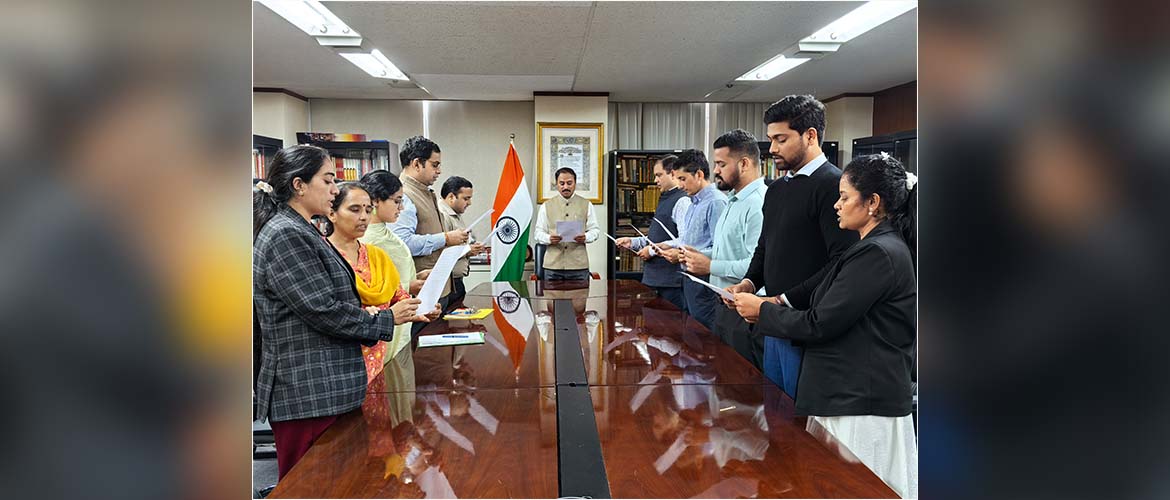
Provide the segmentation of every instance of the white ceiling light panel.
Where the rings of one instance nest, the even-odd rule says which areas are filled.
[[[324,46],[355,47],[360,46],[362,41],[361,35],[350,27],[317,0],[256,0],[317,40],[319,44]]]

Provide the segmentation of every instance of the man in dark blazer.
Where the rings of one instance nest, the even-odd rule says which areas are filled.
[[[858,239],[857,233],[840,229],[833,205],[837,202],[841,169],[826,160],[821,148],[825,125],[825,106],[810,95],[790,95],[771,105],[764,114],[767,135],[771,142],[770,152],[780,167],[791,172],[769,186],[763,204],[764,222],[760,238],[744,280],[726,289],[732,293],[753,293],[765,288],[770,301],[801,309],[807,308],[813,291],[824,275],[828,266]],[[768,337],[763,344],[764,373],[795,399],[803,352],[800,346],[785,339]]]

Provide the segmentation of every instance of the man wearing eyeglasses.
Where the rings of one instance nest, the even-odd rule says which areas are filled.
[[[434,267],[443,249],[449,246],[461,245],[468,241],[468,231],[461,229],[446,231],[437,203],[437,198],[430,187],[436,182],[441,172],[441,151],[436,143],[422,136],[415,136],[406,140],[399,155],[403,168],[401,179],[404,193],[403,210],[393,228],[393,232],[402,239],[412,254],[417,272],[429,270]],[[452,284],[449,278],[443,290],[440,304],[446,309]]]

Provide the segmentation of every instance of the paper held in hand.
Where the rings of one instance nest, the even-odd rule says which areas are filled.
[[[556,224],[557,234],[562,238],[562,242],[572,242],[579,235],[583,234],[583,222],[579,221],[558,221]]]
[[[662,253],[664,250],[657,244],[653,242],[650,238],[640,231],[637,227],[632,224],[627,224],[632,228],[643,238],[647,241],[650,246],[655,249],[658,253]]]
[[[671,239],[672,241],[679,240],[679,244],[682,244],[681,240],[666,227],[665,224],[655,217],[652,219],[657,223],[658,223]]]
[[[472,222],[464,228],[469,231],[494,212],[494,209],[489,209],[478,217]]]
[[[734,295],[721,288],[714,286],[707,282],[688,273],[680,271],[681,274],[695,282],[700,284],[710,289],[715,292],[724,299],[730,301],[734,301]]]
[[[629,251],[636,253],[634,250],[618,245],[617,238],[613,237],[613,236],[606,233],[606,236],[613,241],[615,245],[619,248],[623,248]]]
[[[418,297],[421,302],[418,309],[420,315],[433,311],[451,274],[456,263],[461,257],[470,251],[469,245],[464,244],[444,249],[419,293]]]

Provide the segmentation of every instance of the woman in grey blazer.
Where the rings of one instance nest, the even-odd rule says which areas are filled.
[[[315,146],[300,145],[282,149],[273,158],[266,181],[257,184],[253,192],[254,237],[253,260],[253,293],[254,309],[262,340],[261,366],[256,384],[257,418],[272,421],[280,477],[287,473],[320,434],[340,415],[360,407],[365,396],[366,372],[359,346],[392,340],[396,324],[427,319],[417,316],[418,299],[410,299],[412,306],[381,312],[363,309],[356,291],[353,270],[309,221],[315,215],[327,215],[337,191],[334,167],[327,151]]]

